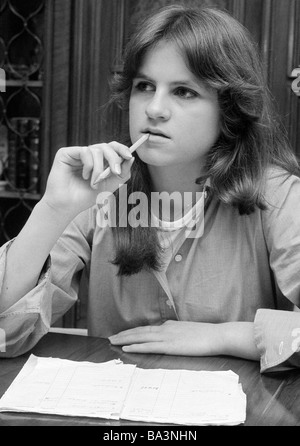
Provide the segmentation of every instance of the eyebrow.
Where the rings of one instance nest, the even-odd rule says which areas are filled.
[[[192,87],[194,86],[194,88],[196,87],[201,88],[201,85],[192,80],[188,80],[184,79],[186,80],[177,80],[170,83],[170,85],[180,85]],[[155,83],[155,82],[152,78],[141,72],[138,72],[134,77],[134,79],[143,79],[153,82],[151,83]]]

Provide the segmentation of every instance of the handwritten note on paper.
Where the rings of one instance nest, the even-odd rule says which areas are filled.
[[[204,424],[214,424],[219,425],[244,423],[246,416],[246,397],[238,382],[238,376],[232,372],[214,372],[179,370],[150,370],[136,369],[132,383],[120,418],[141,421],[195,425]]]
[[[112,361],[102,364],[97,364],[86,362],[79,362],[50,358],[38,358],[32,355],[21,372],[0,401],[0,411],[28,411],[32,412],[76,416],[83,416],[119,419],[120,412],[133,374],[135,369],[135,365],[125,365],[117,361]]]
[[[239,383],[239,377],[231,371],[223,372],[188,371],[189,370],[140,369],[133,365],[125,365],[119,360],[98,364],[87,362],[80,362],[50,358],[40,358],[32,355],[0,401],[0,411],[31,412],[75,416],[81,416],[139,421],[193,425],[231,425],[244,423],[246,416],[246,397]]]

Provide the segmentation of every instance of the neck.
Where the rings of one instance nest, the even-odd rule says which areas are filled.
[[[196,183],[197,178],[201,177],[201,169],[196,165],[191,167],[179,165],[173,166],[154,166],[148,165],[148,170],[150,175],[152,186],[152,192],[162,192],[164,191],[170,194],[173,192],[179,192],[182,194],[185,192],[193,192],[191,193],[202,191],[202,186]]]
[[[154,166],[148,165],[148,168],[152,185],[152,192],[162,193],[165,192],[168,194],[159,196],[159,209],[160,207],[159,217],[164,220],[168,220],[170,218],[164,218],[162,209],[166,208],[169,210],[168,206],[164,207],[164,200],[168,202],[170,195],[176,199],[171,201],[171,210],[171,220],[177,220],[176,216],[185,214],[196,202],[199,197],[199,192],[202,192],[203,188],[203,184],[196,184],[196,179],[200,177],[201,173],[201,170],[198,165],[193,166],[189,168],[186,166]],[[175,197],[179,197],[178,201]]]

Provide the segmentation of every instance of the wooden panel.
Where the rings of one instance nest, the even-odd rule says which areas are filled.
[[[113,55],[111,61],[110,74],[112,75],[122,71],[123,67],[123,53],[130,31],[129,22],[130,24],[130,0],[125,0],[119,1],[117,0],[112,3],[113,24],[112,39],[112,46],[111,46]],[[105,136],[107,140],[118,140],[122,141],[123,139],[124,128],[128,127],[127,122],[127,116],[126,112],[122,112],[115,104],[108,110]],[[125,133],[127,136],[127,129]]]
[[[252,0],[251,2],[247,1],[245,3],[244,19],[242,23],[245,25],[252,35],[254,39],[257,43],[262,54],[263,34],[263,24],[262,19],[264,12],[264,1],[260,0]]]
[[[45,77],[45,84],[43,90],[43,101],[42,124],[41,144],[40,163],[41,171],[40,188],[42,193],[44,191],[49,170],[50,156],[50,150],[51,120],[50,116],[51,104],[51,89],[52,85],[51,78],[52,54],[53,47],[52,42],[53,21],[52,12],[52,4],[49,0],[45,2],[45,22],[46,24],[44,37],[45,53],[44,67]]]
[[[290,10],[289,31],[289,52],[287,69],[288,85],[290,101],[289,102],[289,124],[288,129],[291,142],[300,161],[300,97],[297,97],[290,89],[293,79],[289,78],[292,70],[300,66],[300,4],[299,0],[293,0]]]
[[[293,94],[291,90],[291,80],[290,75],[293,67],[300,63],[299,57],[299,2],[296,0],[273,0],[271,3],[270,37],[269,67],[268,72],[270,88],[275,98],[278,105],[278,109],[288,133],[291,143],[295,151],[299,153],[299,102]]]
[[[286,119],[286,109],[287,93],[286,86],[287,76],[288,54],[289,22],[291,2],[289,2],[278,0],[273,0],[271,14],[271,29],[269,61],[269,68],[268,73],[270,86],[274,95],[275,95],[279,109],[283,118]]]
[[[231,14],[239,21],[242,23],[244,23],[245,19],[245,12],[246,4],[245,0],[229,0],[228,5],[228,9]]]
[[[128,8],[128,4],[127,0],[113,0],[108,3],[104,1],[102,12],[102,19],[101,24],[102,28],[101,41],[101,46],[97,52],[102,55],[99,61],[101,68],[97,82],[99,90],[99,111],[96,116],[97,120],[98,134],[94,137],[98,136],[100,140],[108,140],[119,139],[122,126],[122,113],[114,106],[106,110],[106,105],[110,97],[110,93],[109,82],[114,72],[119,70],[122,63],[122,58],[126,37],[126,28]]]
[[[290,76],[292,69],[300,65],[300,33],[299,29],[300,17],[300,4],[299,0],[253,0],[249,1],[241,0],[229,0],[229,9],[231,13],[247,27],[253,36],[259,47],[265,66],[267,82],[274,99],[275,106],[286,129],[294,151],[300,155],[299,138],[300,138],[299,129],[299,100],[291,91],[291,80]]]
[[[71,70],[69,127],[69,145],[86,145],[101,142],[106,140],[112,126],[110,118],[106,118],[106,110],[105,106],[108,101],[110,93],[109,88],[109,81],[112,71],[112,66],[120,61],[120,45],[123,46],[124,13],[124,6],[126,2],[117,0],[106,1],[96,0],[73,0],[72,21],[74,25],[72,33],[70,70]],[[119,39],[121,44],[116,43]]]
[[[130,28],[134,27],[139,20],[143,18],[152,11],[156,10],[164,6],[175,4],[181,4],[186,6],[195,7],[208,6],[217,7],[221,9],[228,9],[228,0],[154,0],[150,2],[146,0],[130,0]]]
[[[71,17],[72,15],[72,24],[70,50],[70,77],[69,88],[70,98],[69,102],[70,106],[68,119],[69,123],[68,145],[80,145],[81,135],[83,126],[81,125],[83,109],[82,99],[85,91],[85,81],[84,83],[85,72],[83,64],[84,44],[84,38],[85,18],[84,0],[73,0]]]
[[[45,127],[44,156],[49,160],[43,164],[49,168],[56,151],[67,144],[68,134],[68,125],[67,127],[69,104],[69,64],[70,50],[71,0],[64,0],[63,2],[56,0],[47,0],[48,29],[47,34],[47,51],[52,55],[48,61],[46,73],[45,102],[47,105],[45,109],[45,117],[46,129]]]

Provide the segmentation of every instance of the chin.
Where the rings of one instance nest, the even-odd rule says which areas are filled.
[[[138,155],[141,161],[142,161],[146,164],[156,166],[160,166],[167,165],[164,161],[162,156],[160,155],[162,154],[156,154],[143,151],[142,153],[138,153]]]

